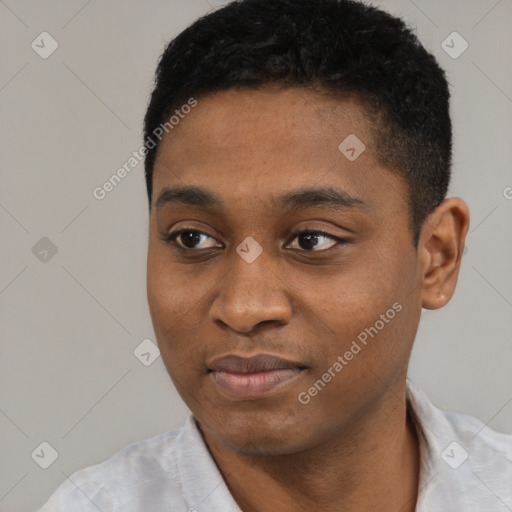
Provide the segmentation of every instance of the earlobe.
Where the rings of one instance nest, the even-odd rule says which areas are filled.
[[[455,290],[463,253],[465,240],[469,225],[469,212],[466,204],[461,198],[450,198],[443,201],[426,220],[423,226],[420,238],[418,250],[420,251],[422,278],[422,307],[428,309],[437,309],[444,306],[451,298]]]

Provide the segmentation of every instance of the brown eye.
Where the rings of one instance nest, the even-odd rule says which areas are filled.
[[[296,248],[311,252],[318,252],[329,249],[340,243],[344,243],[347,241],[340,238],[321,231],[302,231],[294,234],[293,240],[297,239],[297,244],[292,248],[296,249]]]
[[[196,250],[206,249],[218,246],[216,243],[205,244],[208,239],[215,240],[213,237],[199,230],[187,228],[183,228],[181,229],[170,233],[164,237],[164,241],[169,244],[173,244],[183,249]],[[203,243],[202,248],[197,246],[202,243]]]

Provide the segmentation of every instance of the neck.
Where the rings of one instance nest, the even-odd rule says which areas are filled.
[[[359,420],[332,439],[307,451],[285,455],[255,457],[242,455],[228,449],[217,441],[208,431],[203,429],[203,436],[234,498],[244,512],[264,512],[270,510],[278,512],[303,512],[321,509],[326,512],[352,511],[362,512],[378,510],[385,512],[389,511],[414,512],[418,490],[419,457],[418,441],[413,423],[406,411],[404,381],[402,391],[391,390],[385,394],[378,408]]]

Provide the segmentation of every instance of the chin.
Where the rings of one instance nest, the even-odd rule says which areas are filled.
[[[254,436],[245,437],[238,434],[235,436],[226,435],[218,439],[224,446],[235,453],[245,456],[259,457],[284,455],[288,454],[295,453],[301,450],[296,441],[291,441],[288,436],[282,436],[273,437],[267,432],[259,436]]]
[[[307,448],[309,444],[313,444],[313,440],[309,439],[303,428],[299,428],[302,422],[292,419],[291,415],[287,416],[281,414],[277,417],[266,417],[261,414],[256,416],[251,414],[232,415],[228,418],[220,418],[216,425],[211,425],[208,421],[205,426],[201,421],[202,429],[207,428],[217,441],[228,449],[241,455],[250,456],[261,456],[282,455],[296,453]]]

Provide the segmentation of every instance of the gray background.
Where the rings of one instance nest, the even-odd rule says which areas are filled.
[[[17,512],[35,510],[72,471],[105,459],[129,443],[181,425],[187,412],[172,386],[159,357],[146,367],[132,353],[144,338],[155,339],[146,302],[145,275],[147,232],[147,201],[141,163],[101,202],[91,195],[141,146],[142,122],[157,60],[166,42],[195,19],[221,3],[212,0],[136,1],[26,1],[0,0],[0,108],[2,112],[0,214],[0,312],[1,340],[0,367],[0,511]],[[394,0],[375,3],[407,19],[447,71],[452,88],[455,141],[454,177],[450,194],[463,197],[469,204],[472,222],[456,295],[444,310],[424,311],[409,374],[439,406],[477,416],[496,430],[512,433],[512,270],[512,205],[511,144],[512,125],[511,0]],[[30,456],[43,440],[51,444],[60,456],[44,471]],[[30,46],[42,31],[49,31],[60,47],[44,60]],[[470,44],[467,50],[455,60],[440,45],[455,30]],[[55,243],[58,252],[43,263],[31,250],[43,236]]]

